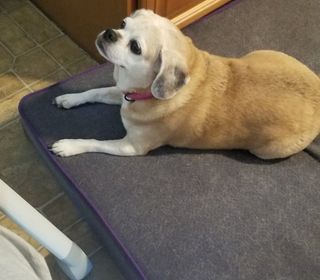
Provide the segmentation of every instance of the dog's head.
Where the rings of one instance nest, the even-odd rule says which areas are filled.
[[[191,44],[191,40],[182,34],[178,28],[167,19],[159,16],[148,10],[139,10],[123,20],[119,29],[108,29],[100,33],[97,38],[96,43],[97,48],[100,54],[115,65],[114,77],[119,88],[124,91],[145,90],[150,90],[155,98],[162,99],[168,99],[174,96],[179,89],[187,83],[188,79],[188,55]]]

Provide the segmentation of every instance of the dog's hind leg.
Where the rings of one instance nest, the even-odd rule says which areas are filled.
[[[119,88],[115,87],[107,87],[103,88],[92,89],[81,93],[65,94],[57,97],[54,99],[53,104],[56,104],[58,107],[68,109],[87,103],[103,103],[110,104],[121,105],[123,96],[122,92]]]
[[[294,137],[286,140],[276,141],[272,141],[265,145],[261,147],[254,149],[250,150],[251,153],[262,159],[276,159],[285,158],[297,153],[303,150],[304,149],[312,142],[313,138],[311,137],[306,137],[300,136],[302,137]]]

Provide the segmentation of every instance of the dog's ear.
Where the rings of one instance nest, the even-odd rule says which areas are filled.
[[[172,98],[182,86],[186,84],[188,76],[187,70],[183,57],[174,51],[166,50],[162,49],[159,54],[158,60],[156,64],[159,70],[152,84],[151,89],[152,94],[155,98],[164,100]]]

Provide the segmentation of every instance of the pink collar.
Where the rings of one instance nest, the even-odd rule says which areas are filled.
[[[129,92],[124,94],[126,95],[124,96],[125,100],[129,101],[130,102],[139,101],[143,100],[152,99],[153,97],[152,93],[150,92]]]

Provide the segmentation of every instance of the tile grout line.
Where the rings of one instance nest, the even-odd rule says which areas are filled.
[[[24,84],[25,88],[21,88],[11,93],[7,96],[2,99],[0,99],[0,102],[5,101],[5,100],[10,98],[14,95],[27,88],[30,92],[34,92],[37,90],[34,90],[30,87],[42,81],[43,81],[59,71],[62,70],[66,72],[66,70],[62,67],[61,67],[54,69],[54,70],[45,76],[28,84],[24,81],[22,79],[19,74],[17,74],[14,70],[10,69],[6,72],[2,74],[0,74],[0,77],[6,74],[10,71],[15,74],[20,81]],[[53,83],[56,83],[58,81],[53,81]],[[67,73],[70,78],[71,76],[71,75]]]
[[[29,37],[32,42],[36,45],[32,47],[17,55],[16,55],[9,49],[0,41],[1,46],[2,46],[13,56],[14,60],[9,70],[12,70],[13,67],[16,59],[22,56],[27,55],[33,51],[38,48],[40,48],[44,45],[49,43],[61,37],[66,36],[65,34],[58,34],[58,35],[43,42],[41,44],[35,41],[33,38]],[[28,35],[25,30],[24,30],[19,26],[17,27],[26,35]],[[10,18],[11,19],[14,21],[15,24],[17,24],[17,22],[15,22],[14,19]]]
[[[6,72],[0,73],[0,77],[10,72],[14,73],[18,78],[24,85],[26,87],[32,91],[34,91],[29,87],[43,80],[48,78],[53,74],[61,70],[65,71],[68,75],[68,76],[72,76],[71,73],[65,68],[80,62],[84,59],[88,57],[88,58],[92,59],[91,57],[86,54],[78,59],[72,62],[65,65],[60,64],[56,60],[55,62],[59,64],[60,67],[55,69],[53,72],[51,72],[45,76],[28,84],[20,77],[20,75],[15,72],[14,67],[16,60],[21,56],[26,55],[30,53],[38,48],[42,50],[45,50],[41,45],[38,45],[28,50],[17,56],[13,57],[13,61],[10,67]],[[14,92],[7,96],[8,97],[18,92],[23,89],[18,89],[18,90]],[[59,36],[48,40],[50,42],[62,36]],[[47,55],[49,54],[45,51],[44,51]],[[50,53],[49,56],[52,58],[54,58],[50,56]],[[1,42],[0,40],[0,44],[2,44]]]
[[[16,56],[5,44],[1,41],[0,40],[0,45],[1,45],[15,60]],[[12,65],[11,66],[12,68]]]
[[[45,41],[40,43],[38,42],[28,34],[26,30],[15,20],[15,18],[10,15],[7,16],[17,25],[17,26],[22,32],[36,44],[36,46],[19,55],[20,56],[24,55],[30,51],[37,47],[39,47],[47,53],[59,66],[63,67],[65,67],[61,64],[49,53],[47,51],[44,47],[44,45],[49,43],[54,40],[67,35],[55,25],[43,14],[41,12],[32,2],[32,5],[38,13],[39,14],[53,26],[59,33],[58,35]],[[90,57],[85,51],[76,44],[80,49],[84,51],[84,55],[82,58],[86,57],[84,56],[88,56]],[[73,63],[75,62],[73,62],[68,64],[67,65],[67,66]],[[72,39],[70,37],[70,40],[74,43]]]
[[[21,81],[24,86],[24,87],[17,90],[2,98],[0,98],[0,103],[5,101],[8,99],[12,98],[13,96],[26,89],[31,93],[37,91],[37,90],[32,89],[32,86],[36,85],[38,83],[47,79],[52,75],[57,73],[57,72],[62,70],[63,71],[67,74],[67,76],[71,77],[72,75],[65,67],[71,66],[82,61],[83,59],[87,57],[91,59],[93,59],[89,56],[85,55],[79,59],[70,63],[66,64],[65,66],[61,66],[43,77],[28,84],[21,78],[19,74],[16,73],[12,67],[12,65],[7,71],[0,74],[0,77],[11,72],[17,77],[19,81]],[[38,47],[39,46],[32,48],[32,50]],[[58,81],[53,81],[53,84],[57,82]],[[28,53],[28,51],[24,53],[24,54]],[[15,59],[18,58],[17,56]],[[95,60],[92,61],[96,62]]]
[[[23,30],[26,35],[30,38],[28,33],[23,29],[17,21],[13,18],[12,13],[18,10],[27,6],[28,6],[33,9],[35,13],[39,15],[43,19],[61,35],[62,34],[64,34],[62,30],[55,25],[53,21],[52,21],[35,5],[30,1],[26,1],[26,3],[22,6],[12,9],[14,10],[9,11],[7,10],[2,6],[4,14],[9,17]]]
[[[58,30],[60,36],[56,36],[55,38],[51,38],[41,43],[37,42],[34,38],[30,37],[27,32],[15,19],[12,15],[8,14],[8,16],[18,27],[21,31],[33,41],[36,45],[33,49],[37,47],[38,47],[45,53],[59,66],[63,68],[64,68],[62,64],[61,64],[56,60],[54,56],[53,56],[44,48],[43,44],[46,44],[51,39],[53,40],[60,37],[61,36],[66,35],[49,21],[47,18],[42,15],[40,16],[44,17],[44,19],[48,21],[50,25],[54,26],[54,28]],[[70,77],[71,73],[65,69],[64,69]],[[39,9],[35,7],[36,11],[37,10]],[[27,51],[25,54],[28,53]],[[30,52],[32,51],[30,50],[29,50]],[[56,68],[55,70],[57,70]]]
[[[28,34],[23,28],[15,19],[14,17],[9,14],[7,16],[15,23],[22,33],[28,37],[35,45],[36,46],[32,48],[23,53],[24,54],[19,55],[19,57],[26,54],[31,53],[36,49],[39,48],[44,51],[44,47]],[[19,74],[14,71],[14,66],[16,65],[12,64],[10,69],[26,87],[33,92],[33,91],[28,85],[20,76]],[[59,32],[60,34],[54,38],[51,38],[43,43],[43,44],[50,40],[50,39],[54,40],[55,39],[60,37],[58,36],[64,36],[60,33],[62,32]],[[61,66],[52,56],[48,56],[57,64],[61,67]],[[55,69],[54,71],[49,74],[50,75],[59,69]],[[14,63],[16,62],[17,55],[16,57],[15,55]],[[44,78],[40,78],[37,82],[43,79]],[[48,55],[48,54],[46,51],[45,53]]]
[[[34,38],[30,37],[31,40],[45,53],[59,66],[64,70],[66,71],[69,76],[71,76],[71,73],[66,69],[64,67],[57,59],[44,48],[44,45],[49,43],[54,40],[64,36],[66,36],[63,32],[50,22],[49,22],[50,24],[51,25],[55,27],[59,32],[59,33],[56,37],[52,38],[49,39],[41,43],[37,42]],[[8,16],[14,21],[14,23],[18,25],[18,26],[25,35],[29,36],[27,33],[20,25],[12,16]],[[47,20],[50,21],[45,17],[43,16],[45,15],[40,15],[43,17]],[[86,52],[84,52],[83,59],[86,55]],[[38,8],[34,6],[35,9],[38,10]],[[81,47],[80,49],[82,50]]]
[[[38,14],[43,18],[55,29],[61,34],[64,34],[62,30],[55,25],[57,24],[53,24],[55,23],[45,15],[33,2],[29,1],[28,2],[28,3],[36,12]]]
[[[49,74],[45,76],[40,79],[34,81],[29,84],[28,83],[29,87],[30,87],[35,85],[40,82],[45,81],[52,75],[58,72],[59,71],[64,70],[64,69],[60,67],[61,68],[58,68],[54,71],[49,73]],[[53,81],[53,83],[57,83],[59,81]],[[33,92],[37,90],[33,90],[31,87],[31,91]],[[71,76],[67,73],[69,77]]]
[[[70,230],[73,226],[80,224],[81,222],[85,222],[84,216],[83,218],[81,215],[81,217],[76,220],[76,221],[72,223],[68,226],[65,228],[65,232],[66,231]],[[77,210],[79,209],[75,207]]]
[[[71,72],[70,72],[65,68],[73,64],[77,63],[83,59],[87,56],[90,57],[86,52],[83,52],[83,56],[80,57],[79,60],[74,61],[65,65],[62,64],[51,54],[42,46],[39,47],[53,60],[70,76],[72,76]],[[79,45],[78,47],[80,48]],[[83,51],[82,48],[81,50]]]
[[[35,208],[40,212],[44,214],[43,211],[43,209],[58,199],[64,195],[64,192],[61,192],[59,193],[54,197],[49,200],[40,206],[38,207]]]
[[[20,119],[19,118],[21,117],[17,116],[15,117],[2,125],[0,125],[0,130],[4,129],[8,126],[9,126],[16,121]]]
[[[83,216],[82,218],[80,214],[79,216],[81,217],[79,218],[74,222],[69,225],[65,226],[65,227],[60,229],[65,235],[67,231],[71,229],[71,227],[79,223],[83,220]],[[79,209],[75,208],[74,204],[73,206],[74,208],[78,210]]]
[[[103,246],[99,246],[97,249],[93,250],[94,251],[86,255],[90,258],[91,258],[97,253],[105,247]]]
[[[57,64],[64,70],[66,71],[69,76],[71,76],[71,74],[68,70],[64,68],[62,64],[59,62],[58,61],[55,57],[48,52],[44,47],[40,46],[43,51]]]
[[[7,47],[6,46],[3,42],[1,42],[2,44],[6,49],[8,51],[16,58],[17,57],[23,55],[27,52],[35,48],[36,48],[38,43],[33,40],[33,39],[21,26],[9,13],[7,13],[5,14],[8,19],[12,21],[12,22],[15,26],[16,27],[26,36],[26,38],[33,42],[36,45],[30,48],[26,51],[25,51],[20,54],[16,55]]]
[[[1,4],[0,2],[0,7],[2,8],[2,12],[7,15],[8,13],[13,12],[13,11],[18,9],[22,7],[24,6],[22,6],[16,7],[10,10],[9,10],[2,5]],[[25,4],[22,5],[25,5],[28,3],[26,1]]]
[[[103,249],[104,249],[104,246],[102,245],[100,245],[91,252],[89,253],[85,253],[89,259],[90,258],[91,258],[96,254]],[[45,246],[41,245],[35,249],[39,252],[43,249],[46,249],[49,253],[53,255]],[[81,250],[83,250],[82,247],[81,248],[80,246]],[[73,239],[72,241],[74,242]],[[75,243],[78,245],[76,242]]]
[[[9,71],[0,74],[0,77],[6,74],[11,71],[13,73],[17,76],[19,80],[23,83],[26,88],[30,90],[30,92],[34,92],[34,90],[30,87],[48,78],[52,75],[56,73],[61,70],[63,70],[69,77],[73,76],[71,74],[65,67],[67,67],[77,63],[83,60],[86,56],[84,56],[79,59],[70,63],[66,64],[65,66],[59,65],[60,67],[51,72],[45,76],[28,84],[25,82],[23,80],[20,76],[20,75],[16,73],[12,67],[7,70]],[[1,99],[0,102],[1,102],[6,99],[12,97],[12,95],[17,94],[18,92],[24,90],[22,89],[18,89],[18,90],[5,97],[2,101]],[[27,54],[30,50],[30,52],[36,48],[40,47],[38,46],[35,47],[29,50],[22,54],[23,55]],[[57,82],[58,81],[54,81],[53,83]],[[91,58],[92,57],[88,56],[87,57]],[[17,59],[20,55],[17,58],[16,56]]]
[[[13,72],[18,79],[19,80],[20,80],[25,87],[29,89],[28,84],[22,79],[18,73],[16,73],[12,68],[12,74]]]
[[[61,231],[65,233],[69,230],[74,226],[82,222],[83,220],[84,222],[84,218],[82,217],[80,217],[80,218],[76,220],[76,221],[65,227],[65,228]]]
[[[26,89],[30,92],[34,92],[33,91],[25,81],[13,70],[12,65],[7,71],[0,74],[0,78],[1,77],[11,73],[22,83],[23,87],[16,90],[12,92],[8,95],[1,98],[0,97],[0,102],[3,102],[7,100],[8,99],[12,98],[13,96]]]
[[[65,71],[68,75],[68,76],[72,76],[71,72],[66,69],[65,67],[67,67],[80,61],[86,57],[87,55],[90,59],[91,57],[85,52],[84,52],[82,57],[79,58],[79,60],[70,63],[65,65],[66,66],[63,65],[52,55],[44,48],[44,45],[49,43],[54,40],[64,36],[66,36],[66,35],[43,15],[38,12],[38,8],[32,4],[33,7],[44,19],[48,21],[50,25],[54,26],[55,29],[59,31],[58,35],[45,41],[41,43],[38,42],[27,33],[24,29],[15,19],[12,15],[8,14],[7,15],[15,24],[20,30],[23,34],[24,33],[35,45],[36,46],[26,51],[18,56],[15,56],[8,48],[4,46],[7,51],[14,57],[14,60],[9,70],[11,70],[27,88],[33,92],[33,91],[29,86],[42,80],[43,78],[40,79],[29,84],[25,83],[19,74],[18,74],[14,71],[14,67],[16,59],[21,56],[30,53],[36,49],[37,48],[39,48],[57,64],[60,68],[56,69],[52,72],[45,77],[47,77],[51,75],[57,71],[61,69]]]
[[[22,83],[24,87],[20,88],[17,90],[2,98],[0,98],[0,103],[4,102],[9,99],[13,97],[15,95],[21,92],[26,89],[30,92],[33,92],[32,88],[30,88],[28,84],[24,81],[22,79],[17,73],[10,69],[8,69],[10,70],[0,75],[0,77],[1,77],[11,72],[12,73],[16,76],[18,80]],[[1,103],[0,105],[1,107]]]
[[[33,38],[29,37],[32,42],[36,45],[28,49],[17,55],[16,55],[9,49],[0,41],[0,45],[6,49],[13,57],[14,59],[11,66],[9,70],[12,70],[15,63],[16,59],[22,56],[27,55],[38,48],[41,48],[41,46],[51,42],[59,38],[64,36],[66,34],[58,34],[58,35],[54,37],[47,40],[40,44],[41,43],[36,42]],[[18,27],[25,35],[29,35],[19,26]],[[14,23],[18,24],[15,22],[14,22]]]
[[[40,251],[40,250],[44,249],[45,247],[45,249],[47,248],[42,245],[41,245],[37,248],[36,249],[39,253]],[[49,252],[50,252],[50,251],[49,250]]]
[[[68,36],[64,33],[60,33],[62,34],[59,34],[55,37],[49,39],[41,43],[41,44],[39,42],[39,45],[42,45],[42,46],[49,43],[54,40],[61,38],[59,37]]]
[[[29,87],[30,85],[23,88],[19,89],[18,90],[13,92],[6,96],[2,98],[0,98],[0,108],[2,104],[1,103],[5,102],[13,97],[26,89],[27,89],[31,92],[32,92],[34,91],[30,88]],[[5,72],[4,74],[6,74]]]
[[[25,35],[32,41],[33,41],[33,44],[34,42],[36,46],[31,49],[33,49],[38,46],[39,46],[39,43],[27,33],[27,32],[20,24],[11,14],[7,14],[7,15],[15,24],[21,32]],[[30,51],[30,49],[26,51],[26,52]]]
[[[9,53],[9,54],[13,56],[14,60],[9,70],[12,70],[14,73],[14,65],[17,58],[24,55],[28,54],[30,51],[30,53],[38,47],[42,47],[41,45],[51,42],[51,41],[63,36],[64,35],[66,35],[52,23],[48,21],[50,20],[43,15],[40,15],[46,19],[55,29],[59,31],[58,35],[45,41],[41,43],[37,42],[33,37],[29,35],[25,29],[21,26],[19,22],[17,22],[15,18],[10,14],[12,11],[11,12],[7,12],[6,15],[25,36],[29,39],[35,44],[35,46],[29,49],[18,55],[15,55],[4,43],[0,41],[1,46],[5,48]],[[33,7],[36,11],[36,13],[39,9],[33,5]],[[28,1],[29,5],[32,2]]]

